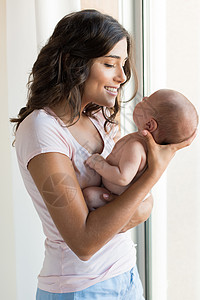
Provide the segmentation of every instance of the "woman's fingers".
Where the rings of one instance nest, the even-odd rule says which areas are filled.
[[[156,144],[156,143],[152,135],[149,131],[145,130],[143,130],[142,133],[145,138],[150,145],[155,146]]]
[[[190,145],[195,138],[197,134],[197,129],[192,136],[188,139],[180,143],[174,144],[172,144],[172,147],[174,147],[176,152],[178,150],[179,150]]]
[[[176,151],[181,149],[190,145],[195,138],[197,134],[197,130],[195,130],[195,131],[191,137],[184,141],[176,144],[172,144],[170,145],[173,151],[176,152]],[[153,137],[150,132],[146,131],[148,130],[143,130],[145,131],[142,131],[143,136],[145,136],[145,138],[148,143],[150,147],[151,149],[151,147],[155,147],[157,145]]]
[[[146,130],[142,132],[142,133],[145,138],[147,144],[148,150],[148,159],[147,157],[148,163],[148,168],[152,174],[154,173],[158,178],[160,177],[167,167],[169,163],[175,154],[177,149],[171,145],[160,145],[156,143],[151,133]]]

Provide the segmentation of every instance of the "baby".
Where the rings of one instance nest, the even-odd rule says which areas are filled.
[[[102,176],[102,182],[105,188],[111,192],[118,195],[125,191],[127,187],[138,179],[147,167],[147,147],[144,139],[141,133],[142,130],[146,129],[151,132],[155,140],[159,144],[169,144],[182,142],[190,137],[196,130],[198,123],[198,115],[194,106],[187,98],[177,91],[171,90],[163,89],[157,91],[148,97],[143,98],[143,100],[136,105],[133,114],[133,119],[139,131],[127,135],[120,139],[115,145],[109,156],[105,159],[99,154],[94,154],[87,159],[86,164]],[[92,191],[93,187],[87,187],[83,192],[89,209],[92,210],[105,204],[105,200],[99,199],[99,196],[96,197]]]

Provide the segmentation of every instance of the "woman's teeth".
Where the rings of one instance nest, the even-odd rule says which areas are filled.
[[[105,87],[106,90],[116,93],[117,92],[117,88]]]

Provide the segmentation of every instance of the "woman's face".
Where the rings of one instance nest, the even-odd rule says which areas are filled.
[[[117,43],[106,55],[95,59],[91,67],[89,76],[85,83],[82,101],[83,108],[88,103],[92,102],[101,106],[112,107],[114,106],[116,97],[121,84],[126,81],[126,77],[123,69],[128,56],[127,51],[127,44],[126,37]]]

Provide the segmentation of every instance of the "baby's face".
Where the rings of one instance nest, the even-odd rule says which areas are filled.
[[[144,97],[141,102],[140,102],[136,105],[134,110],[133,113],[133,120],[139,130],[143,130],[145,128],[145,124],[150,120],[152,116],[152,112],[156,110],[155,102],[152,96],[152,95],[149,97]]]

